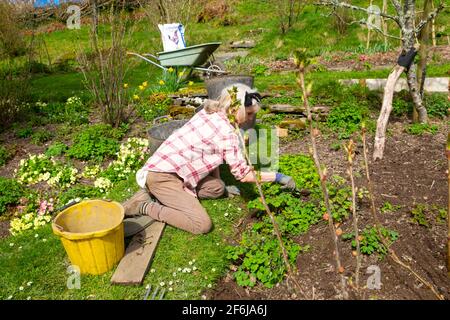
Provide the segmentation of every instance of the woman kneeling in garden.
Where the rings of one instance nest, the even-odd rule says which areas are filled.
[[[256,178],[255,173],[246,161],[239,144],[239,138],[229,119],[232,100],[227,87],[217,101],[211,100],[206,101],[203,109],[195,115],[182,127],[174,132],[156,151],[148,160],[142,169],[137,172],[137,182],[143,188],[124,204],[126,216],[147,215],[156,220],[161,221],[194,234],[208,233],[212,227],[212,221],[198,199],[217,199],[226,193],[225,183],[220,179],[218,167],[224,162],[228,164],[231,172],[238,181],[245,182],[255,182]],[[240,101],[241,105],[233,116],[241,127],[247,124],[259,109],[259,94],[255,94],[249,87],[237,83],[237,97]],[[260,177],[262,182],[277,182],[290,189],[295,189],[295,183],[291,177],[276,172],[261,172]],[[158,201],[153,201],[152,196]]]

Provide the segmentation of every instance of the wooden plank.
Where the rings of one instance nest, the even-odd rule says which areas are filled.
[[[141,285],[150,266],[158,243],[162,235],[166,223],[155,221],[143,231],[134,236],[127,248],[124,256],[120,262],[116,270],[111,279],[111,284],[126,285]]]
[[[299,106],[295,106],[286,104],[276,104],[269,106],[270,113],[271,112],[273,112],[278,113],[276,112],[283,113],[302,113],[305,111],[304,107]]]

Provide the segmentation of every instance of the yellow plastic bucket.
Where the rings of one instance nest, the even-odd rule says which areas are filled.
[[[72,264],[79,267],[81,273],[97,275],[102,274],[112,269],[120,260],[124,254],[124,232],[123,227],[124,209],[120,203],[112,201],[96,200],[87,200],[69,207],[59,213],[54,220],[52,224],[52,228],[54,233],[59,236]]]

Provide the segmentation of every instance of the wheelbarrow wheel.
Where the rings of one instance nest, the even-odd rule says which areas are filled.
[[[209,69],[203,73],[203,79],[209,79],[215,77],[221,76],[223,74],[215,71],[225,71],[226,69],[225,65],[220,61],[210,61],[210,63],[209,61],[205,67],[205,68]]]

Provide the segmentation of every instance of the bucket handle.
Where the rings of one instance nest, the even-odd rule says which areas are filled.
[[[156,117],[153,121],[153,125],[159,124],[160,122],[160,120],[166,119],[170,120],[172,118],[168,115],[163,115],[165,116]]]
[[[80,203],[80,201],[73,201],[57,209],[56,210],[57,214],[58,213],[76,204]]]

